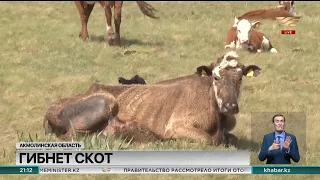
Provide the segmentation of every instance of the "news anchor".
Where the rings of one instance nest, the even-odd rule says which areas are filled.
[[[266,164],[291,164],[291,159],[296,163],[300,161],[300,157],[296,138],[295,136],[284,131],[285,123],[285,118],[282,114],[278,114],[274,116],[273,115],[272,121],[275,131],[271,133],[264,135],[260,153],[259,153],[258,157],[260,161],[265,161],[267,158]]]

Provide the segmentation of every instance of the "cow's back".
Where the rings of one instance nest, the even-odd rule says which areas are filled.
[[[215,120],[213,117],[214,112],[213,103],[212,81],[211,77],[200,77],[196,75],[189,78],[190,79],[181,78],[181,81],[172,81],[172,83],[164,84],[157,84],[141,86],[136,86],[129,89],[117,97],[117,101],[119,105],[118,119],[123,122],[134,121],[145,125],[158,135],[162,136],[165,131],[166,126],[173,121],[191,125],[191,126],[203,128],[205,131],[209,131]]]
[[[287,11],[282,7],[276,7],[278,8],[274,8],[262,9],[252,10],[244,14],[237,18],[240,20],[243,19],[251,20],[266,19],[276,19],[276,17],[293,17],[294,15]]]

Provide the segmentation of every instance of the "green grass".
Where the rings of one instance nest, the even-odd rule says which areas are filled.
[[[159,20],[150,19],[142,15],[134,2],[124,2],[121,32],[125,48],[109,47],[105,40],[105,19],[102,7],[97,4],[90,17],[89,30],[91,41],[83,42],[78,37],[81,25],[78,12],[73,2],[0,2],[0,41],[0,94],[0,133],[0,160],[1,164],[15,164],[15,143],[21,139],[16,133],[31,134],[32,139],[44,140],[44,131],[42,127],[43,116],[52,101],[78,93],[84,92],[95,79],[105,84],[117,84],[117,76],[130,77],[136,74],[142,75],[149,83],[194,73],[197,66],[209,63],[226,52],[224,48],[225,32],[233,24],[234,16],[239,15],[250,9],[276,6],[278,2],[150,2],[162,13]],[[278,26],[276,22],[264,21],[259,29],[264,31],[278,50],[278,54],[263,53],[255,55],[239,50],[242,63],[259,65],[263,70],[259,78],[245,78],[240,105],[240,112],[237,116],[237,126],[233,133],[242,139],[242,148],[248,148],[252,135],[258,138],[256,144],[260,143],[263,133],[273,131],[269,119],[251,119],[251,112],[304,112],[307,119],[298,118],[293,121],[288,118],[288,131],[296,135],[299,143],[305,144],[301,148],[304,154],[302,164],[313,165],[320,164],[319,138],[320,127],[318,123],[320,98],[319,81],[320,76],[318,24],[320,4],[315,2],[295,2],[297,13],[303,17],[295,28],[297,35],[280,35],[281,30],[290,28]],[[49,176],[43,175],[33,176],[29,175],[21,176],[8,175],[0,177],[0,179],[49,179],[104,179],[161,179],[165,180],[178,179],[225,179],[229,180],[244,179],[288,179],[294,180],[303,178],[316,179],[314,175],[282,175],[277,176],[265,175],[248,176],[230,175],[59,175]],[[214,147],[182,141],[175,141],[139,144],[135,143],[126,144],[119,139],[109,139],[100,141],[89,139],[85,142],[95,149],[221,149],[225,147]],[[130,55],[124,55],[125,49],[138,51]],[[257,163],[255,150],[251,148],[253,162]],[[303,51],[292,53],[295,48]],[[21,138],[30,140],[28,135]]]

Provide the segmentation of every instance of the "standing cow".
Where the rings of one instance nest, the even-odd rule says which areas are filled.
[[[258,75],[261,69],[256,65],[244,66],[238,60],[238,55],[232,51],[219,58],[212,72],[212,76],[201,76],[194,74],[160,82],[154,84],[140,85],[103,85],[95,82],[86,93],[91,97],[95,94],[105,93],[113,95],[115,101],[110,98],[110,104],[114,103],[117,110],[112,110],[117,114],[109,112],[108,124],[102,134],[107,135],[116,134],[118,129],[124,129],[128,126],[134,124],[148,130],[160,139],[168,139],[189,138],[210,143],[220,144],[225,139],[235,138],[229,132],[235,127],[236,123],[235,114],[239,113],[238,100],[240,95],[242,80],[243,77],[249,74]],[[95,109],[83,108],[82,113],[83,122],[89,122],[93,125],[95,121],[99,123],[102,116],[107,117],[104,110],[95,112],[95,116],[89,116]],[[106,107],[104,102],[106,98],[101,96],[94,99],[92,97],[90,106]],[[72,119],[80,114],[70,114],[64,119]],[[51,127],[55,122],[45,118],[45,119]],[[75,107],[82,102],[75,102],[73,106]],[[65,110],[61,107],[60,112]],[[81,103],[85,106],[85,101]],[[94,104],[101,104],[99,106]]]
[[[123,5],[123,1],[75,1],[76,6],[79,12],[82,27],[79,36],[83,40],[87,40],[85,39],[89,38],[87,25],[89,20],[90,15],[93,9],[96,2],[99,2],[104,9],[105,13],[106,21],[106,29],[108,37],[108,41],[109,45],[115,45],[119,46],[120,44],[120,34],[121,14],[121,10]],[[159,18],[154,15],[154,11],[156,11],[156,9],[154,8],[149,4],[143,1],[136,1],[139,8],[143,14],[151,18]],[[112,19],[112,15],[111,8],[114,7],[114,17],[115,33],[113,30],[111,21]]]

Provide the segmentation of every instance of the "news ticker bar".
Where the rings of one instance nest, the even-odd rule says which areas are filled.
[[[217,151],[140,151],[132,150],[122,151],[124,150],[114,151],[88,150],[66,150],[62,151],[52,150],[16,150],[16,165],[30,165],[41,166],[45,165],[52,166],[59,166],[68,164],[70,166],[78,166],[76,165],[84,166],[88,165],[105,166],[162,166],[170,166],[250,166],[250,151],[221,151],[223,150]]]
[[[138,166],[140,167],[128,166],[119,167],[113,166],[62,166],[60,167],[54,166],[0,166],[0,174],[320,174],[320,166],[223,166],[201,167],[169,167],[171,166],[146,167]]]

